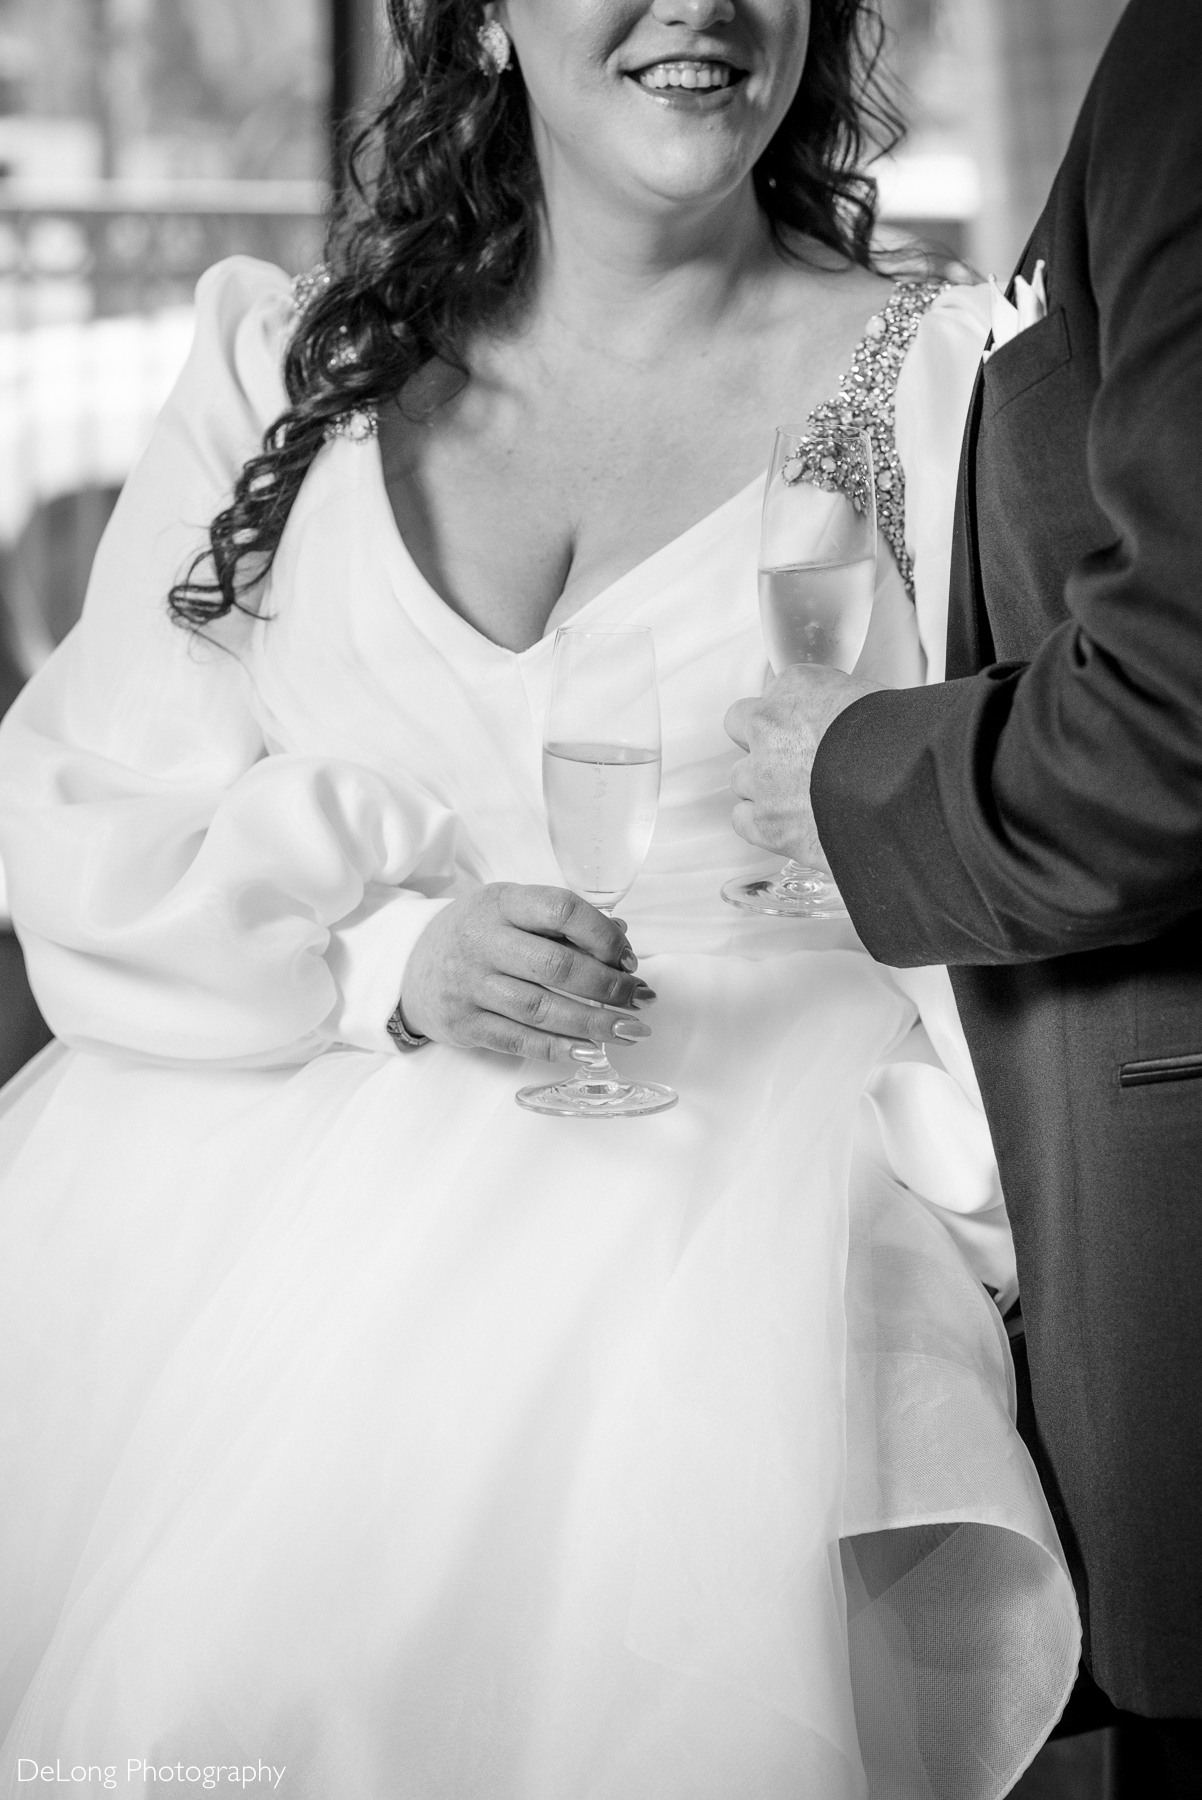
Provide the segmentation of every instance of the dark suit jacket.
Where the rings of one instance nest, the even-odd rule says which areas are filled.
[[[948,683],[940,687],[867,696],[845,712],[822,740],[811,788],[820,835],[858,931],[872,954],[892,966],[948,962],[992,1127],[1016,1239],[1035,1403],[1044,1444],[1068,1514],[1094,1676],[1119,1706],[1159,1716],[1202,1716],[1202,6],[1199,0],[1132,0],[1102,62],[1021,271],[1047,260],[1049,316],[991,356],[977,385],[965,440],[952,580]]]

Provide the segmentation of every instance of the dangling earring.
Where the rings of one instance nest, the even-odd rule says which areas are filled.
[[[480,47],[480,67],[484,72],[499,75],[510,67],[512,47],[510,38],[502,25],[495,19],[489,19],[481,26],[477,34],[477,41]]]

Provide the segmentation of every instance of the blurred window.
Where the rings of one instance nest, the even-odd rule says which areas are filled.
[[[9,652],[28,674],[77,616],[97,535],[188,350],[194,284],[205,267],[234,252],[267,258],[296,273],[319,258],[328,168],[333,0],[0,0],[0,603]]]

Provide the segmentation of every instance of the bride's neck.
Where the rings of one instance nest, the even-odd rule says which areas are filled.
[[[637,355],[707,335],[729,320],[776,256],[772,236],[748,178],[735,192],[705,206],[670,205],[635,207],[613,197],[578,192],[569,177],[548,184],[531,322],[557,336],[566,333],[579,343]]]

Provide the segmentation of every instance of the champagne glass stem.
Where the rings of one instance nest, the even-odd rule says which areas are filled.
[[[572,1046],[569,1055],[576,1067],[569,1079],[521,1089],[516,1097],[518,1104],[529,1111],[579,1117],[610,1118],[646,1115],[670,1109],[678,1101],[675,1091],[658,1083],[624,1080],[611,1064],[603,1044],[580,1042]],[[612,908],[600,908],[610,916]]]
[[[611,1091],[618,1081],[618,1077],[609,1060],[603,1045],[579,1045],[570,1052],[572,1058],[579,1066],[571,1084],[583,1092],[600,1097]]]
[[[570,1050],[570,1057],[578,1066],[568,1086],[586,1098],[600,1100],[625,1087],[609,1060],[603,1043],[581,1042]],[[600,907],[606,917],[612,917],[613,907]]]

